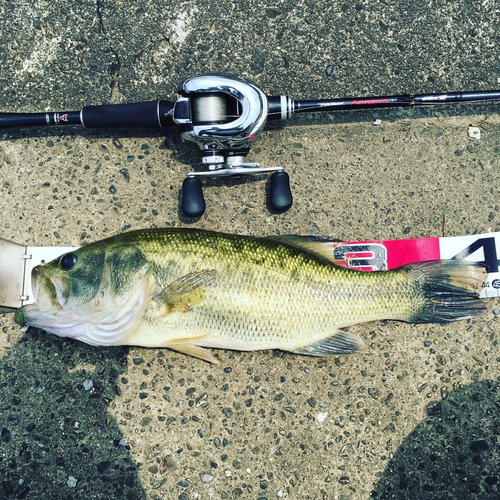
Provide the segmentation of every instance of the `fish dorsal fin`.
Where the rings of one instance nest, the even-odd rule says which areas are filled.
[[[282,236],[274,236],[266,237],[265,239],[288,245],[305,250],[311,253],[322,257],[333,263],[338,263],[334,258],[334,248],[332,244],[333,243],[342,241],[340,240],[314,236],[290,235],[286,235]]]
[[[165,315],[176,312],[188,312],[191,308],[200,303],[205,299],[207,289],[214,285],[216,277],[216,271],[212,270],[202,270],[186,274],[170,284],[153,297],[154,300],[162,304],[164,307],[162,314]]]
[[[340,332],[330,337],[310,345],[296,349],[291,350],[289,351],[298,354],[314,356],[334,356],[348,354],[353,354],[362,350],[366,347],[363,340],[359,337],[348,332]]]

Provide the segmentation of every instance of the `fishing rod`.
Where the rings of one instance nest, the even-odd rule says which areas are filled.
[[[258,163],[247,163],[245,159],[253,143],[262,131],[268,120],[286,120],[299,113],[326,112],[341,110],[402,107],[441,104],[490,101],[500,100],[500,91],[465,92],[315,100],[295,100],[285,95],[268,97],[256,85],[234,77],[218,75],[204,75],[186,79],[178,92],[179,96],[175,102],[163,100],[124,104],[86,106],[80,111],[37,113],[0,113],[0,128],[11,127],[64,125],[81,125],[87,128],[103,128],[130,127],[163,128],[179,126],[183,138],[197,143],[201,151],[203,171],[189,172],[183,183],[183,194],[181,208],[187,217],[200,217],[205,210],[201,178],[206,177],[272,173],[269,205],[275,212],[284,212],[292,206],[292,199],[288,175],[281,166],[261,168]]]

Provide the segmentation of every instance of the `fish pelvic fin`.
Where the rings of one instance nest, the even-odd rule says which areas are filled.
[[[478,296],[487,275],[487,269],[479,263],[460,260],[439,260],[410,264],[404,267],[412,276],[421,290],[423,297],[421,304],[418,310],[408,318],[403,318],[404,321],[415,323],[447,323],[479,316],[486,311],[486,302]]]
[[[203,344],[203,340],[204,340],[212,336],[209,332],[192,338],[181,338],[168,341],[156,347],[164,347],[191,356],[198,358],[213,364],[217,364],[218,362],[207,349],[206,349],[198,344]]]
[[[332,336],[310,345],[294,349],[290,349],[289,351],[297,354],[322,357],[350,354],[356,353],[365,349],[365,344],[362,338],[348,332],[342,331]]]
[[[196,305],[204,301],[207,291],[215,282],[217,274],[215,270],[202,270],[184,275],[164,288],[157,294],[153,296],[153,300],[157,301],[163,305],[162,315],[164,316],[176,312],[188,312]]]
[[[170,343],[165,346],[172,350],[194,357],[201,359],[212,364],[217,364],[218,362],[212,355],[208,350],[200,346],[190,343]]]
[[[171,349],[184,354],[201,359],[205,361],[213,364],[217,364],[218,362],[207,349],[194,345],[190,344],[169,345],[168,347]]]

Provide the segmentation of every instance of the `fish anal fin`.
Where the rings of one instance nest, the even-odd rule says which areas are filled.
[[[163,316],[176,312],[188,312],[196,305],[202,302],[205,298],[207,290],[215,283],[216,275],[216,271],[212,270],[202,270],[184,275],[164,288],[152,298],[164,306],[162,313]]]
[[[198,358],[213,364],[217,364],[218,362],[207,349],[196,345],[187,343],[188,344],[170,344],[167,346],[168,348],[184,354]]]
[[[301,249],[326,259],[334,264],[338,262],[334,257],[334,248],[333,243],[337,243],[342,240],[314,236],[288,235],[283,235],[281,236],[271,236],[266,238],[266,239]]]
[[[330,337],[313,344],[295,349],[290,349],[290,352],[298,354],[314,356],[333,356],[356,353],[366,348],[363,339],[351,333],[342,331]]]

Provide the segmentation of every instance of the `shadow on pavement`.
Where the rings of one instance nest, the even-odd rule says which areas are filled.
[[[107,409],[121,392],[116,382],[126,374],[126,352],[123,348],[96,349],[89,347],[83,348],[73,341],[62,341],[35,329],[31,329],[7,353],[0,361],[0,498],[107,498],[144,499],[145,495],[137,477],[138,464],[133,462],[129,453],[130,448]]]
[[[445,499],[472,498],[491,499],[500,497],[499,471],[500,455],[498,444],[498,437],[500,430],[500,396],[498,383],[488,380],[462,387],[451,393],[447,399],[429,404],[427,408],[428,415],[404,441],[387,467],[371,496],[375,498],[436,498]]]

